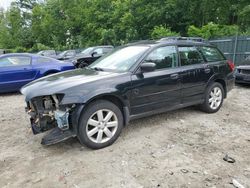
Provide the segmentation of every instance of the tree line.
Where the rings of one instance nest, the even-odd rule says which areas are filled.
[[[119,45],[132,41],[148,39],[155,39],[166,36],[195,36],[202,37],[207,39],[224,36],[232,36],[237,34],[250,35],[250,5],[249,0],[152,0],[70,0],[15,0],[7,10],[0,9],[0,48],[11,49],[14,51],[34,51],[52,48],[59,50],[78,48],[83,48],[87,46],[104,44]]]

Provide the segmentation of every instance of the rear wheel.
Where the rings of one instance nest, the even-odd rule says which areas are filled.
[[[85,110],[80,118],[79,125],[79,132],[78,137],[81,143],[93,149],[98,149],[103,148],[110,145],[115,142],[115,141],[119,136],[122,130],[123,126],[123,117],[121,112],[119,108],[114,104],[108,101],[102,100],[98,100],[88,105],[87,109]]]
[[[201,109],[205,112],[210,113],[214,113],[218,111],[221,107],[223,103],[224,95],[224,90],[223,86],[219,83],[215,82],[216,83],[211,84],[207,89],[205,96],[205,100],[203,104],[201,105]]]

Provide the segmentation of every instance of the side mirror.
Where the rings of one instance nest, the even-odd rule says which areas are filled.
[[[151,72],[155,70],[156,66],[156,64],[154,63],[149,63],[151,62],[147,63],[149,62],[145,63],[142,63],[140,67],[142,72]]]
[[[93,57],[98,57],[99,56],[97,52],[94,52],[90,55]]]

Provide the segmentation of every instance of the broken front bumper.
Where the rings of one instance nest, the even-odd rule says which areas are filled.
[[[40,98],[32,101],[28,101],[26,109],[27,113],[31,116],[30,119],[31,127],[34,134],[38,134],[46,131],[51,130],[47,135],[43,138],[41,143],[45,145],[49,145],[54,144],[67,139],[71,137],[75,137],[76,135],[75,127],[71,123],[76,121],[71,118],[76,118],[76,114],[75,109],[79,109],[72,105],[66,107],[60,108],[59,109],[58,105],[51,105],[54,103],[51,103]]]

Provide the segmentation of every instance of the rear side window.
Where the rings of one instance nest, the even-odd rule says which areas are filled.
[[[167,46],[165,47],[160,47],[156,49],[149,54],[145,60],[145,62],[151,62],[156,64],[156,69],[160,69],[176,67],[177,65],[177,56],[176,47],[174,46]]]
[[[44,57],[38,57],[37,59],[37,63],[50,63],[51,61],[51,59]]]
[[[200,47],[200,49],[202,53],[207,61],[208,62],[212,62],[225,60],[224,56],[220,53],[218,49],[211,47]]]
[[[197,49],[195,48],[197,47],[189,47],[185,46],[187,47],[178,47],[178,49],[180,56],[181,65],[184,66],[198,64],[203,63],[204,61],[201,55]]]
[[[30,65],[31,61],[31,58],[30,57],[20,56],[11,56],[9,57],[5,57],[0,59],[0,67],[15,66],[19,66]]]

